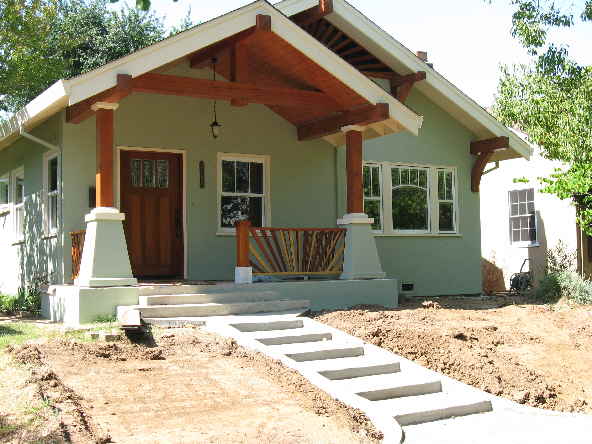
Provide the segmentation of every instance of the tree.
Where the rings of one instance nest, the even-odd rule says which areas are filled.
[[[512,35],[520,41],[532,57],[530,65],[503,67],[493,112],[507,125],[516,127],[528,134],[529,140],[540,148],[543,156],[549,159],[564,162],[566,167],[555,171],[550,177],[541,178],[544,186],[542,191],[555,194],[562,199],[572,199],[578,208],[578,222],[586,233],[592,235],[592,67],[580,65],[569,57],[569,49],[549,40],[549,30],[559,27],[571,27],[579,20],[584,22],[592,20],[592,0],[580,2],[580,11],[559,9],[554,2],[543,0],[511,0],[516,9],[513,17]]]
[[[108,11],[106,0],[0,0],[0,18],[3,24],[0,34],[0,111],[15,112],[59,79],[72,77],[89,71],[165,38],[163,20],[152,13],[126,7],[119,12]]]

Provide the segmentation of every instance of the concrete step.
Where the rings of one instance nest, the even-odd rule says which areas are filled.
[[[229,325],[242,332],[250,332],[273,331],[288,329],[292,329],[303,328],[304,324],[303,319],[296,319],[292,320],[267,322],[247,322],[231,324]]]
[[[270,346],[270,349],[283,354],[297,362],[301,362],[323,360],[349,357],[362,356],[364,352],[363,344],[337,342],[330,340],[320,342],[301,344],[294,344]]]
[[[333,335],[329,332],[320,332],[308,331],[301,328],[290,330],[274,331],[268,332],[273,334],[271,334],[260,336],[258,335],[255,339],[265,345],[278,345],[289,344],[304,343],[324,341],[331,340]]]
[[[275,301],[249,302],[239,303],[220,304],[216,303],[194,304],[166,305],[154,305],[143,307],[137,307],[143,318],[159,318],[192,317],[219,316],[239,314],[268,313],[292,310],[298,309],[304,311],[310,306],[309,300],[277,300]]]
[[[193,326],[195,327],[204,326],[206,322],[202,318],[190,317],[172,317],[170,318],[143,318],[143,321],[147,324],[165,328],[182,328],[188,326]]]
[[[373,359],[365,355],[352,358],[343,358],[319,362],[316,366],[315,370],[320,374],[330,380],[336,381],[376,375],[391,374],[396,373],[400,371],[400,363],[383,359]]]
[[[272,301],[280,299],[279,295],[275,292],[271,291],[264,291],[260,292],[238,292],[216,293],[175,294],[168,294],[144,296],[139,297],[139,306],[166,305],[176,305],[197,304],[216,303],[223,304],[230,303],[251,302]]]
[[[139,296],[171,295],[194,294],[216,294],[228,292],[234,292],[241,287],[231,281],[227,283],[215,284],[182,284],[184,285],[166,284],[145,285],[139,286]]]
[[[490,401],[484,399],[478,395],[458,392],[451,394],[441,392],[417,396],[391,399],[373,402],[373,405],[385,413],[392,414],[396,421],[402,426],[412,425],[455,417],[492,411],[492,406]]]
[[[335,381],[334,385],[342,387],[345,390],[349,390],[370,401],[376,401],[435,393],[442,392],[442,385],[439,380],[432,378],[428,379],[424,376],[411,373],[399,372],[395,373],[367,376],[351,379]]]

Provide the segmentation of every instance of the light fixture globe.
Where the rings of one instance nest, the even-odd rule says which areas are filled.
[[[221,128],[222,128],[222,125],[215,119],[210,125],[211,133],[213,138],[216,139],[219,137]]]

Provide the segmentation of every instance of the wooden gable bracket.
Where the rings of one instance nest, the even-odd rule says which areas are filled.
[[[132,78],[130,75],[122,74],[117,74],[117,85],[110,89],[85,100],[74,105],[67,107],[66,112],[66,122],[77,124],[82,122],[95,113],[92,109],[92,104],[99,102],[117,103],[124,98],[131,94],[132,90]]]
[[[304,27],[318,21],[327,15],[333,12],[333,4],[332,0],[319,0],[319,4],[309,9],[303,11],[294,15],[290,19],[301,27]]]
[[[426,79],[426,72],[420,71],[415,73],[403,76],[395,74],[390,79],[391,92],[402,104],[406,101],[410,93],[412,88],[415,83]]]
[[[477,156],[475,163],[472,169],[471,178],[471,188],[472,192],[479,192],[481,179],[483,175],[486,166],[489,162],[495,151],[509,148],[509,137],[499,137],[471,142],[470,147],[470,153]]]
[[[389,105],[386,103],[379,103],[375,105],[368,105],[323,118],[300,126],[298,128],[298,140],[303,141],[312,140],[340,132],[342,127],[352,125],[367,125],[386,120],[390,117],[389,110]]]
[[[191,68],[202,68],[211,65],[211,60],[221,53],[234,47],[240,43],[246,42],[251,36],[257,32],[271,32],[271,16],[259,14],[256,17],[256,24],[252,27],[244,30],[234,35],[199,50],[188,57]]]

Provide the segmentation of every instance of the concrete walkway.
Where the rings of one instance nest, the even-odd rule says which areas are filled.
[[[402,357],[351,336],[341,331],[307,318],[300,318],[297,311],[293,312],[203,318],[207,330],[235,339],[239,344],[281,361],[287,366],[296,370],[318,387],[344,403],[364,411],[385,435],[385,443],[455,443],[517,443],[592,443],[592,416],[557,413],[523,406],[489,394],[421,366]]]

